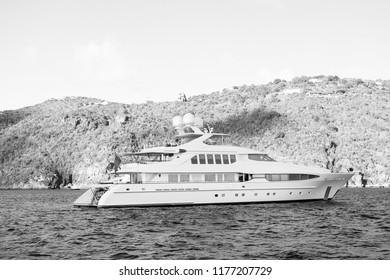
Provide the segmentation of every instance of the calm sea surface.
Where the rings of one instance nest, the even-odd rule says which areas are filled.
[[[100,209],[90,208],[73,208],[72,203],[85,191],[65,190],[0,190],[0,259],[181,259],[385,259],[390,260],[390,189],[342,189],[333,201],[239,205],[179,207]]]

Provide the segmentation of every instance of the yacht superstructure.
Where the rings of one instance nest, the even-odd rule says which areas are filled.
[[[289,164],[278,162],[266,154],[250,149],[237,146],[231,143],[228,135],[214,132],[210,129],[203,130],[203,120],[191,114],[187,114],[183,117],[177,116],[173,119],[173,123],[179,134],[175,137],[180,145],[149,148],[136,153],[123,154],[131,158],[131,163],[123,164],[115,173],[121,177],[111,184],[102,185],[89,189],[75,201],[74,206],[117,207],[162,206],[210,204],[258,203],[263,202],[319,200],[331,200],[351,177],[353,173],[331,173],[327,169]]]

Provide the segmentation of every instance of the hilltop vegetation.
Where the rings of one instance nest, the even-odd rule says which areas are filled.
[[[200,116],[217,131],[232,134],[237,144],[268,153],[278,160],[291,160],[297,163],[331,168],[335,171],[350,167],[365,174],[370,183],[383,183],[390,172],[390,81],[365,81],[358,79],[340,79],[335,76],[317,76],[313,77],[298,77],[289,82],[278,79],[266,85],[242,85],[209,94],[193,96],[185,101],[136,104],[122,104],[81,97],[69,97],[59,100],[52,99],[38,105],[17,110],[0,112],[0,186],[4,188],[49,186],[58,187],[71,183],[96,182],[106,178],[105,169],[109,162],[113,162],[115,153],[137,151],[145,145],[170,143],[175,132],[171,124],[172,117],[190,112]]]

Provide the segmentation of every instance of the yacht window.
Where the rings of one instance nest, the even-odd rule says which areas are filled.
[[[215,163],[217,164],[221,164],[222,163],[221,159],[221,155],[217,154],[215,156]]]
[[[232,140],[230,136],[228,135],[214,135],[209,138],[205,140],[204,141],[205,144],[210,145],[224,145],[233,146],[237,146]]]
[[[211,154],[207,154],[207,163],[210,164],[214,164],[214,162],[213,155]]]
[[[300,174],[289,174],[289,180],[300,180]]]
[[[190,127],[185,127],[184,130],[185,133],[195,133],[193,129]]]
[[[281,181],[288,181],[289,179],[289,175],[287,174],[281,174],[280,177],[281,177]]]
[[[320,176],[308,174],[266,174],[265,177],[268,181],[278,181],[305,180],[310,179],[317,178]]]
[[[243,173],[239,173],[239,182],[243,182],[248,181],[253,179],[253,175],[252,174],[248,174],[244,173],[243,175]]]
[[[225,164],[229,164],[229,159],[228,155],[224,154],[223,157],[223,163]]]
[[[307,174],[301,174],[301,180],[304,180],[309,179],[309,175]]]
[[[235,163],[236,161],[236,156],[234,155],[230,155],[230,161],[231,163]]]
[[[224,175],[224,181],[227,182],[233,182],[235,181],[234,176],[235,175],[231,173],[227,173],[225,174]]]
[[[189,174],[180,174],[180,182],[189,182]]]
[[[206,164],[205,155],[204,154],[200,154],[199,157],[199,163],[202,164]]]
[[[197,155],[191,158],[191,164],[198,164],[198,160]]]
[[[202,182],[202,174],[192,174],[191,177],[192,177],[191,180],[193,182]]]
[[[219,182],[223,181],[223,177],[221,173],[218,173],[217,176],[217,181]]]
[[[263,154],[248,154],[248,159],[258,161],[275,161],[275,160],[268,156],[269,155]]]
[[[212,174],[208,173],[210,174],[205,174],[205,181],[208,182],[213,182],[217,181],[215,179],[216,175],[215,177],[216,174]]]
[[[173,183],[179,182],[178,181],[178,174],[168,174],[168,182]]]
[[[204,141],[205,144],[210,145],[222,145],[223,143],[223,136],[219,135],[214,135]]]

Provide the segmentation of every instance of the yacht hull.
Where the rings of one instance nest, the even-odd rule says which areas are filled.
[[[214,182],[192,183],[148,184],[116,184],[112,185],[98,198],[94,189],[90,189],[77,200],[73,205],[78,206],[115,207],[135,207],[168,206],[198,205],[207,204],[226,204],[249,203],[281,202],[315,200],[331,200],[345,184],[347,180],[351,178],[353,174],[345,173],[329,173],[321,176],[315,179],[295,181],[283,181],[271,182],[264,180],[253,180],[245,182],[219,183]],[[101,187],[95,189],[101,191]]]

